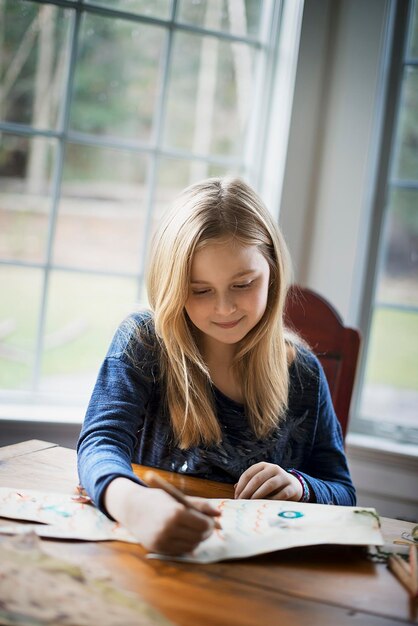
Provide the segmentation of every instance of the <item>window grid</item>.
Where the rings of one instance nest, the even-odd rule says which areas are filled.
[[[69,39],[69,58],[65,83],[65,95],[57,130],[39,129],[26,124],[0,121],[0,132],[30,138],[39,137],[56,140],[56,160],[53,172],[46,249],[44,260],[40,262],[5,258],[0,260],[0,266],[36,268],[42,270],[42,288],[31,391],[1,392],[4,397],[16,397],[22,400],[34,397],[38,392],[40,380],[51,272],[57,270],[69,273],[130,278],[135,278],[139,295],[142,289],[145,258],[150,234],[159,163],[162,157],[173,158],[190,162],[198,161],[213,165],[225,166],[257,179],[256,168],[260,168],[260,163],[255,160],[251,164],[245,154],[241,159],[220,155],[203,155],[164,146],[162,141],[167,101],[167,90],[172,57],[172,45],[174,32],[182,32],[213,37],[222,41],[245,44],[260,53],[258,57],[256,105],[258,120],[255,115],[249,117],[252,128],[251,148],[255,145],[256,129],[260,127],[262,113],[261,94],[271,81],[274,67],[273,59],[277,51],[278,27],[281,10],[281,1],[265,0],[260,22],[264,24],[259,38],[238,35],[183,23],[177,19],[178,1],[172,0],[169,19],[156,18],[84,2],[67,0],[26,0],[33,4],[48,4],[71,11]],[[142,250],[139,266],[135,272],[76,267],[54,263],[52,258],[63,173],[65,151],[68,144],[128,150],[135,154],[148,155],[149,161],[145,183],[147,191],[145,201],[146,220],[142,240],[138,242]],[[159,70],[159,81],[157,102],[150,142],[132,141],[127,139],[93,135],[72,130],[70,126],[70,114],[75,72],[79,47],[79,39],[81,20],[85,14],[92,14],[165,28],[164,60]],[[253,174],[249,169],[250,165],[254,168]]]
[[[405,38],[404,53],[404,57],[400,74],[399,89],[400,90],[402,86],[402,80],[408,67],[418,67],[418,59],[411,58],[407,57],[407,51],[409,40],[412,35],[412,28],[414,3],[410,1],[409,12],[408,36]],[[388,189],[397,189],[418,190],[418,179],[414,179],[410,180],[406,179],[389,178],[388,183]],[[377,299],[374,304],[374,309],[383,308],[416,313],[418,312],[418,306],[390,303]],[[395,142],[396,132],[399,122],[400,106],[399,108],[395,124],[394,137],[393,141]]]
[[[395,414],[392,422],[384,422],[380,423],[361,412],[360,404],[365,385],[366,358],[370,349],[370,335],[372,318],[377,310],[390,310],[399,312],[418,313],[418,306],[413,304],[405,304],[398,302],[388,302],[379,298],[376,293],[377,284],[382,271],[384,258],[384,224],[390,214],[385,200],[393,189],[418,190],[418,179],[405,179],[393,177],[390,172],[396,159],[396,143],[401,111],[401,94],[407,67],[418,67],[418,59],[407,56],[409,42],[412,37],[414,11],[417,0],[409,0],[408,3],[399,5],[397,14],[395,4],[391,8],[392,12],[388,21],[393,29],[392,51],[393,51],[392,67],[389,73],[388,85],[396,84],[396,88],[387,95],[386,122],[382,140],[380,170],[377,185],[375,204],[378,208],[374,218],[370,255],[370,265],[375,268],[366,277],[363,301],[363,312],[361,324],[364,335],[363,359],[360,364],[359,383],[354,405],[352,425],[355,432],[386,437],[404,443],[418,443],[418,427],[397,424]]]

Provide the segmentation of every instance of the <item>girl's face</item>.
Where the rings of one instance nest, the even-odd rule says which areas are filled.
[[[232,239],[221,239],[207,245],[195,253],[192,262],[189,293],[185,308],[191,321],[202,334],[202,338],[205,348],[215,348],[221,344],[235,344],[244,338],[247,334],[261,319],[266,309],[267,303],[270,272],[268,263],[256,245],[242,245]]]

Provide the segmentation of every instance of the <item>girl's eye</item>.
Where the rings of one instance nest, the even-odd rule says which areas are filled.
[[[203,290],[192,290],[192,295],[200,296],[208,294],[210,290],[209,289],[205,289]]]
[[[248,288],[252,286],[253,281],[250,281],[250,282],[242,284],[237,284],[233,286],[236,289],[240,289],[240,290]]]

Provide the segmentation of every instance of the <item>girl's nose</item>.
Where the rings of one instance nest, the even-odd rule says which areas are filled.
[[[226,296],[219,295],[216,300],[215,305],[215,309],[218,314],[227,316],[234,312],[237,308],[235,303],[233,299],[230,295]]]

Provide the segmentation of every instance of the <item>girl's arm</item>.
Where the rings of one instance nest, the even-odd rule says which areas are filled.
[[[149,550],[174,556],[190,552],[202,541],[209,537],[214,528],[215,518],[220,515],[219,511],[211,506],[208,502],[195,500],[193,506],[199,508],[201,512],[183,506],[162,490],[149,488],[135,483],[127,478],[120,477],[113,480],[108,486],[104,494],[104,506],[111,516],[122,524],[134,535],[138,538],[143,546]]]
[[[96,506],[103,512],[108,514],[104,502],[104,493],[110,483],[117,477],[123,477],[140,485],[140,480],[135,476],[131,465],[134,451],[137,441],[137,431],[141,427],[142,417],[148,394],[146,385],[142,383],[133,367],[120,358],[113,356],[108,356],[101,367],[87,411],[77,446],[77,455],[79,479]]]
[[[356,504],[355,489],[351,479],[344,450],[341,428],[334,410],[325,374],[318,360],[311,353],[309,357],[309,369],[299,370],[302,377],[300,391],[308,399],[309,413],[313,421],[310,427],[306,426],[306,440],[298,443],[303,447],[304,455],[299,464],[294,467],[283,467],[274,463],[258,463],[252,466],[242,474],[236,486],[235,497],[244,498],[270,498],[296,501],[301,500],[327,504],[348,505],[352,506]]]
[[[356,502],[356,493],[351,478],[345,453],[341,427],[334,410],[328,385],[322,366],[318,362],[319,380],[318,392],[317,423],[311,453],[301,469],[296,468],[308,484],[311,494],[311,501],[324,504],[332,504],[354,506]]]
[[[79,479],[81,483],[98,508],[108,515],[104,502],[104,494],[108,486],[115,478],[122,477],[141,485],[141,481],[134,474],[131,465],[140,430],[142,426],[146,409],[152,390],[152,377],[150,373],[153,363],[153,354],[138,337],[138,327],[143,328],[151,321],[148,314],[141,313],[123,322],[115,334],[107,355],[100,369],[87,411],[77,446]],[[134,366],[133,360],[142,366]]]
[[[201,512],[190,509],[177,502],[163,491],[145,487],[133,472],[131,464],[138,436],[152,388],[152,375],[133,365],[127,353],[129,347],[134,346],[146,371],[153,362],[147,362],[148,353],[138,341],[131,325],[122,324],[115,336],[99,373],[86,415],[78,443],[78,470],[81,483],[100,510],[121,523],[136,536],[147,549],[173,555],[177,555],[192,550],[203,540],[210,535],[214,527],[214,518],[220,514],[208,502],[200,501],[194,504]]]

